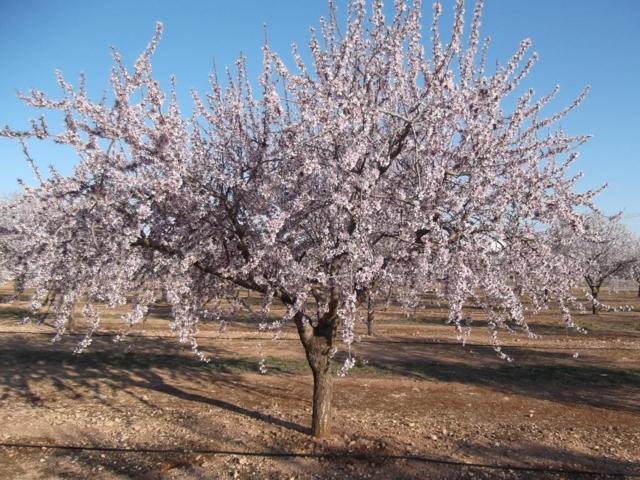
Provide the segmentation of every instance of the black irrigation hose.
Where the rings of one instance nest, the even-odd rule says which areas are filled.
[[[550,350],[569,350],[576,351],[591,350],[614,351],[640,351],[640,347],[592,347],[558,346],[518,345],[500,344],[501,348],[506,349],[527,349]],[[362,341],[361,344],[388,344],[411,345],[447,345],[462,346],[461,342],[432,340],[395,340],[391,339],[387,340],[376,339]],[[270,338],[244,337],[212,337],[202,336],[198,339],[205,340],[230,340],[253,341],[270,341],[275,340]],[[0,335],[46,336],[51,336],[54,332],[33,332],[11,331],[0,331]],[[125,338],[129,337],[134,338],[164,338],[171,339],[175,337],[167,335],[125,334]],[[464,346],[469,347],[488,347],[493,348],[493,344],[479,343],[471,343],[467,342]],[[94,333],[92,337],[105,337],[109,338],[116,337],[118,334],[104,333]],[[298,342],[299,338],[279,338],[274,341],[291,341]],[[74,337],[85,336],[81,333],[65,333],[65,336]]]
[[[71,451],[94,451],[120,453],[154,453],[177,454],[189,454],[254,457],[285,457],[321,459],[349,459],[365,461],[395,461],[402,460],[470,468],[476,468],[492,470],[506,470],[528,472],[540,472],[560,474],[640,478],[640,473],[622,472],[610,472],[587,470],[580,470],[567,468],[531,467],[513,465],[497,464],[470,463],[436,458],[418,455],[365,454],[361,453],[338,452],[316,453],[240,451],[191,448],[177,449],[152,447],[148,448],[136,448],[68,445],[55,445],[8,443],[0,443],[0,447],[11,448],[40,449],[51,449]]]

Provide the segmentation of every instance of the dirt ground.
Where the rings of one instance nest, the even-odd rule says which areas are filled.
[[[0,304],[0,456],[0,478],[139,479],[308,479],[392,478],[489,479],[631,478],[640,475],[640,302],[631,292],[603,299],[612,303],[634,305],[634,312],[577,315],[577,322],[590,331],[586,336],[565,330],[556,314],[538,316],[531,321],[538,340],[518,334],[503,336],[504,349],[514,362],[501,361],[487,344],[488,334],[479,327],[464,346],[457,343],[451,327],[443,323],[444,311],[434,304],[407,317],[396,308],[378,309],[375,337],[363,335],[354,350],[358,363],[348,376],[335,381],[333,438],[319,441],[309,437],[311,379],[299,341],[291,328],[278,340],[254,331],[246,317],[235,318],[227,332],[221,334],[214,325],[203,327],[199,345],[213,360],[201,363],[169,334],[166,308],[159,304],[145,326],[122,343],[113,343],[117,315],[113,313],[87,352],[76,356],[72,350],[82,337],[73,334],[52,345],[49,325],[17,325],[24,312],[25,301]],[[260,375],[258,362],[263,355],[269,372]],[[491,469],[477,464],[512,467]],[[575,471],[602,472],[598,476]],[[335,355],[338,364],[345,352]]]

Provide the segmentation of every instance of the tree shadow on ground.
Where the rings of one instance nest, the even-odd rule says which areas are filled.
[[[455,344],[405,345],[388,345],[372,342],[362,345],[361,351],[368,364],[362,370],[372,369],[381,373],[446,382],[454,382],[488,387],[496,391],[571,404],[584,404],[607,409],[623,410],[640,415],[640,367],[624,368],[602,364],[599,358],[589,359],[588,355],[573,360],[570,351],[550,351],[522,348],[512,351],[516,361],[510,362],[499,359],[495,351],[490,347],[476,345],[464,347]],[[640,357],[635,351],[631,355]]]
[[[622,336],[632,339],[640,338],[640,321],[625,317],[613,316],[617,314],[604,313],[597,315],[590,314],[574,315],[574,321],[588,331],[587,335],[574,329],[568,328],[559,321],[547,320],[543,322],[539,321],[530,323],[530,328],[533,333],[543,336],[552,336],[575,339],[588,340],[598,339],[603,340],[609,340],[618,338]],[[446,314],[439,314],[428,310],[419,312],[414,316],[405,317],[399,314],[393,316],[392,324],[420,325],[422,326],[453,327],[447,320]],[[489,321],[475,318],[472,322],[468,322],[468,326],[477,329],[488,329]],[[527,335],[520,331],[518,326],[514,324],[510,326],[523,337]],[[376,325],[384,327],[390,324],[383,320]],[[560,319],[559,313],[556,318]]]
[[[16,306],[4,306],[0,310],[0,322],[11,322],[15,324],[20,324],[26,317],[37,323],[43,322],[48,316],[47,312],[45,311],[32,312],[29,308]]]
[[[551,469],[556,468],[558,469],[615,473],[627,475],[640,475],[640,463],[636,461],[629,461],[608,457],[602,454],[592,454],[574,450],[536,443],[530,443],[497,447],[464,442],[460,444],[460,449],[466,453],[471,453],[475,456],[481,458],[488,463],[505,464],[524,466],[539,466],[543,465]],[[569,478],[580,478],[586,476],[577,474],[567,476]],[[588,478],[594,478],[593,474]]]
[[[199,385],[225,385],[237,391],[258,392],[266,396],[290,397],[292,392],[272,386],[260,387],[242,380],[240,372],[257,370],[254,361],[229,356],[231,352],[218,348],[210,349],[216,360],[212,365],[200,362],[188,352],[179,352],[173,339],[157,339],[135,342],[144,351],[133,353],[115,351],[112,344],[102,339],[96,340],[96,350],[80,355],[73,355],[69,349],[74,343],[53,346],[44,342],[36,345],[24,345],[18,339],[0,349],[0,380],[4,395],[16,395],[32,403],[39,404],[48,401],[46,389],[36,388],[45,382],[54,389],[54,401],[64,395],[72,399],[93,395],[92,399],[109,403],[98,395],[103,389],[127,393],[142,402],[147,402],[137,389],[159,392],[182,400],[208,405],[295,433],[309,433],[306,427],[214,396]],[[372,374],[389,373],[402,376],[483,386],[507,393],[515,393],[568,403],[579,403],[639,413],[640,372],[636,369],[623,369],[598,365],[592,360],[587,363],[566,361],[567,353],[520,349],[515,366],[498,360],[492,348],[475,346],[464,349],[458,345],[384,345],[372,343],[365,346]],[[460,443],[460,447],[486,463],[501,463],[566,466],[582,469],[630,472],[637,464],[545,445],[510,445],[506,449],[471,443]],[[321,462],[315,459],[301,462],[300,474],[334,473],[342,478],[362,478],[362,472],[372,472],[375,478],[468,478],[470,473],[488,471],[466,467],[436,467],[407,460],[379,463],[369,460],[348,459]],[[165,467],[170,470],[192,468],[196,461],[193,455],[155,455],[153,465],[130,459],[139,454],[122,453],[115,464],[111,453],[105,458],[94,452],[80,454],[81,459],[94,467],[110,468],[117,473],[143,478],[141,471],[113,466],[119,462],[131,462],[161,479]],[[541,478],[539,473],[489,471],[491,478]],[[194,472],[192,478],[216,478],[214,472]],[[353,453],[353,449],[339,446],[328,451],[338,455],[341,451]],[[555,478],[598,478],[575,475]],[[181,388],[182,381],[189,382],[189,389]],[[181,445],[185,448],[198,448],[199,445]],[[385,453],[377,450],[366,450],[365,453]],[[290,375],[290,371],[276,371],[281,375]],[[263,440],[266,450],[274,446]],[[299,381],[301,377],[292,375],[291,381]],[[80,438],[74,441],[100,441]],[[157,467],[158,462],[169,462],[164,466]]]
[[[41,384],[49,385],[53,390],[74,399],[93,393],[99,402],[103,391],[114,393],[124,391],[142,401],[131,387],[153,390],[185,400],[206,404],[299,432],[308,432],[305,427],[212,396],[206,386],[221,385],[247,397],[256,392],[266,398],[273,396],[272,386],[261,387],[240,378],[242,373],[259,371],[256,359],[238,357],[218,347],[206,347],[214,359],[210,364],[198,361],[189,351],[179,352],[173,339],[135,339],[136,351],[132,353],[115,350],[113,344],[106,339],[96,339],[97,346],[79,356],[70,352],[78,340],[66,339],[67,345],[51,345],[44,342],[27,347],[16,336],[16,341],[0,349],[0,400],[16,396],[35,404],[46,402],[48,394]],[[499,360],[491,347],[450,345],[392,345],[368,341],[360,346],[362,355],[369,363],[352,371],[353,376],[377,377],[387,375],[481,386],[499,392],[570,404],[580,404],[640,414],[640,368],[624,368],[602,363],[601,359],[584,357],[575,360],[566,352],[517,349],[515,363]],[[301,378],[298,373],[308,373],[303,360],[270,362],[270,373],[287,376],[293,381]],[[277,393],[290,396],[301,388]],[[187,383],[188,391],[180,385]]]
[[[384,448],[370,448],[368,444],[356,446],[338,444],[304,455],[278,456],[286,450],[271,446],[255,450],[246,450],[247,456],[242,455],[243,450],[224,449],[209,449],[209,453],[188,452],[207,448],[186,441],[169,453],[154,451],[155,445],[141,446],[138,452],[49,450],[46,466],[49,474],[61,475],[70,479],[86,478],[88,471],[121,475],[140,480],[159,480],[167,478],[186,478],[209,479],[219,478],[222,471],[238,478],[282,478],[282,470],[295,477],[322,479],[329,478],[352,479],[368,478],[378,480],[391,478],[406,479],[438,478],[443,480],[476,478],[514,480],[561,479],[606,479],[640,475],[639,462],[628,461],[535,443],[499,448],[488,447],[471,443],[460,445],[462,451],[473,456],[473,460],[458,460],[454,457],[443,457],[434,452],[410,454],[395,453]],[[86,434],[80,439],[72,443],[84,445],[101,445],[100,439]],[[24,449],[23,455],[37,457],[42,454]]]
[[[219,408],[280,427],[303,433],[310,432],[307,427],[213,397],[209,392],[202,394],[180,388],[180,383],[227,386],[238,391],[245,390],[260,392],[260,387],[244,385],[240,377],[242,372],[258,372],[258,366],[255,360],[233,357],[221,349],[213,349],[214,361],[210,363],[199,361],[189,352],[177,353],[174,340],[154,339],[143,351],[132,352],[114,351],[112,346],[108,351],[101,350],[75,354],[70,349],[38,348],[22,348],[0,349],[0,384],[3,388],[0,399],[15,395],[33,404],[41,404],[47,401],[47,393],[42,392],[42,383],[48,383],[55,391],[75,400],[90,395],[99,402],[108,403],[103,392],[112,393],[125,392],[146,404],[142,396],[135,393],[134,387],[156,391],[179,399],[197,402]],[[288,371],[272,367],[275,373],[290,375]],[[108,343],[103,339],[99,343]]]

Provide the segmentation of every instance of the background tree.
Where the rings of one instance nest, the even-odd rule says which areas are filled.
[[[620,217],[609,217],[595,212],[585,216],[583,223],[585,231],[580,235],[570,234],[563,240],[567,254],[579,262],[579,270],[582,274],[589,289],[592,306],[592,313],[596,314],[601,303],[598,298],[602,287],[606,282],[615,277],[629,277],[632,272],[632,268],[638,257],[638,240],[632,232],[620,222]]]
[[[33,279],[24,275],[25,270],[15,267],[29,260],[23,256],[34,249],[53,242],[53,239],[44,239],[50,232],[45,230],[40,232],[40,238],[34,239],[28,232],[33,232],[33,222],[38,219],[34,214],[47,208],[38,204],[36,198],[27,198],[23,196],[17,196],[0,203],[0,282],[10,281],[13,285],[14,293],[10,299],[16,299],[25,293],[25,288],[36,284]],[[59,288],[59,284],[55,279],[59,273],[48,270],[52,268],[59,268],[59,264],[45,261],[49,251],[43,248],[40,252],[43,258],[33,257],[39,264],[39,272],[34,274],[51,280],[37,284],[41,287],[35,291],[31,298],[30,311],[41,322],[64,315],[65,320],[68,330],[74,330],[76,317],[74,313],[76,299],[71,299]]]
[[[375,296],[370,290],[367,295],[366,304],[366,317],[367,333],[370,337],[374,335],[375,306]]]
[[[575,179],[564,175],[586,137],[568,135],[553,125],[583,99],[583,95],[562,112],[545,117],[541,112],[559,90],[535,100],[533,90],[524,90],[507,112],[505,99],[514,93],[535,62],[535,55],[527,59],[530,41],[523,41],[506,64],[489,73],[485,68],[487,43],[479,50],[481,2],[476,3],[468,39],[463,38],[464,3],[457,0],[451,37],[443,43],[439,32],[440,4],[435,4],[428,51],[423,44],[420,2],[396,1],[393,18],[385,19],[381,2],[374,0],[368,13],[364,0],[350,1],[346,27],[340,30],[334,9],[309,42],[310,63],[293,46],[294,69],[290,69],[266,44],[258,93],[252,90],[242,56],[223,82],[212,76],[212,90],[204,99],[194,92],[195,112],[182,116],[174,89],[167,100],[151,73],[150,59],[161,34],[161,26],[130,72],[115,52],[110,95],[95,102],[88,97],[82,78],[77,89],[58,75],[63,96],[55,100],[36,90],[23,98],[31,106],[64,114],[64,129],[54,134],[42,118],[25,131],[4,129],[4,137],[48,139],[73,147],[79,158],[74,174],[65,177],[54,171],[36,187],[25,187],[24,198],[34,202],[29,219],[13,233],[27,238],[13,266],[38,295],[50,284],[63,294],[64,303],[55,322],[59,335],[64,333],[71,303],[81,297],[90,328],[79,348],[87,347],[100,319],[93,304],[123,305],[130,292],[137,297],[125,323],[139,322],[157,290],[166,291],[173,313],[172,329],[201,356],[196,340],[199,319],[217,315],[208,299],[234,297],[239,286],[262,294],[265,312],[275,297],[287,306],[287,313],[271,327],[295,324],[314,378],[312,432],[319,437],[330,434],[332,387],[330,359],[341,341],[347,353],[342,374],[353,365],[354,324],[358,302],[373,283],[412,304],[425,292],[437,292],[449,309],[448,317],[460,336],[467,334],[463,306],[470,301],[482,308],[497,352],[499,329],[529,331],[520,297],[532,299],[534,311],[558,304],[568,325],[575,269],[549,243],[544,229],[555,223],[580,226],[576,207],[590,207],[594,192],[575,193]]]
[[[9,253],[7,249],[8,244],[7,239],[12,228],[10,224],[11,219],[7,211],[7,207],[9,200],[8,198],[0,198],[0,283],[3,283],[11,279],[11,273],[9,270],[10,266],[9,257]]]
[[[640,297],[640,239],[639,239],[636,246],[636,259],[631,266],[631,277],[638,285],[638,297]]]

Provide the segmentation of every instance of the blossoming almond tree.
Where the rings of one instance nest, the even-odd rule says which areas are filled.
[[[6,239],[10,232],[14,227],[11,221],[11,219],[6,210],[6,206],[8,205],[8,199],[2,198],[0,201],[0,283],[3,283],[11,278],[12,274],[9,269],[10,268],[8,251],[5,246],[9,244]]]
[[[294,323],[314,377],[312,434],[323,437],[330,434],[332,387],[330,360],[341,340],[347,354],[342,372],[354,364],[351,349],[357,308],[372,287],[391,289],[409,305],[426,292],[436,292],[449,307],[449,319],[461,336],[466,333],[463,305],[470,301],[482,308],[498,353],[498,330],[518,328],[529,333],[521,297],[527,295],[534,311],[558,303],[568,324],[574,266],[552,248],[544,235],[546,227],[556,222],[581,226],[575,208],[589,205],[594,192],[576,193],[566,171],[586,137],[568,135],[553,125],[580,102],[583,95],[561,113],[544,116],[542,110],[559,90],[535,100],[533,90],[525,90],[507,112],[504,100],[515,91],[536,60],[526,56],[531,42],[524,40],[506,64],[489,73],[485,68],[488,41],[480,48],[481,1],[476,4],[468,36],[463,35],[464,3],[457,0],[451,37],[443,41],[439,32],[440,3],[435,3],[430,39],[423,39],[420,2],[396,1],[393,18],[385,18],[381,1],[351,0],[346,25],[341,32],[334,9],[309,42],[310,62],[293,47],[293,69],[265,45],[262,72],[257,90],[249,83],[243,57],[222,82],[213,74],[211,91],[203,98],[194,92],[195,111],[187,117],[180,110],[174,88],[167,99],[152,76],[150,59],[160,38],[161,26],[130,72],[115,52],[110,95],[96,102],[88,97],[83,78],[76,88],[59,76],[63,96],[56,100],[36,90],[23,98],[33,108],[60,110],[64,116],[63,130],[54,133],[41,118],[27,132],[5,128],[4,137],[48,139],[72,147],[79,157],[74,174],[65,177],[54,171],[36,187],[26,187],[22,200],[34,203],[28,220],[14,232],[25,239],[13,267],[34,290],[35,308],[51,284],[65,296],[55,320],[59,336],[64,332],[71,304],[81,298],[91,327],[79,348],[88,346],[99,319],[94,304],[122,305],[132,291],[138,299],[123,320],[130,325],[140,321],[158,289],[165,291],[173,313],[172,329],[200,355],[196,341],[199,320],[221,316],[210,299],[235,297],[238,287],[261,293],[266,313],[274,297],[288,307],[284,318],[266,327],[279,329]]]
[[[633,273],[633,267],[639,255],[638,239],[626,226],[621,223],[619,217],[609,217],[595,212],[585,216],[583,222],[584,232],[580,235],[575,235],[569,231],[564,238],[564,249],[566,253],[578,262],[579,266],[577,271],[581,272],[589,289],[592,306],[592,313],[596,314],[601,304],[598,299],[601,287],[609,280],[615,277],[629,278]]]

